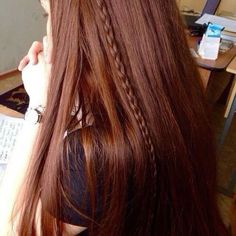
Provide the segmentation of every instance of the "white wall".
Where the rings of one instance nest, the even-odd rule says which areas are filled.
[[[222,0],[220,5],[219,8],[218,12],[220,13],[222,11],[226,11],[231,12],[235,14],[236,14],[236,0]]]
[[[0,72],[3,72],[7,70],[13,69],[17,67],[20,59],[25,55],[31,45],[32,42],[36,40],[41,40],[46,30],[45,24],[45,20],[43,17],[43,11],[38,0],[0,0]]]
[[[205,5],[206,0],[179,0],[180,2],[180,9],[193,9],[198,12],[199,12],[203,9],[204,3]]]
[[[195,9],[193,10],[201,12],[206,2],[206,0],[176,0],[180,2],[180,9],[183,9],[183,7],[189,7],[191,9]],[[236,0],[221,0],[221,3],[219,7],[218,12],[219,14],[222,11],[226,11],[231,12],[235,14],[236,14]]]

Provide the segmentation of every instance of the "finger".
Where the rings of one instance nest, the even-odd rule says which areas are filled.
[[[37,41],[33,42],[33,43],[28,53],[28,56],[31,64],[37,64],[38,60],[38,55],[43,49],[42,43],[41,43]]]
[[[29,60],[28,56],[25,56],[20,62],[18,66],[18,70],[21,71],[22,71],[29,62]]]

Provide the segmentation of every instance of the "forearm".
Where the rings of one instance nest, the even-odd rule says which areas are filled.
[[[11,230],[11,217],[13,208],[19,192],[21,187],[22,187],[27,168],[29,164],[31,154],[39,129],[39,125],[33,125],[25,123],[22,131],[18,138],[13,154],[8,165],[2,185],[0,191],[0,235],[12,235]]]

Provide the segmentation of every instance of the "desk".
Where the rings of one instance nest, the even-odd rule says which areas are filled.
[[[236,53],[236,46],[234,46],[226,52],[224,53],[219,53],[219,56],[217,60],[208,60],[200,58],[201,57],[196,58],[196,61],[198,65],[200,68],[200,73],[202,76],[204,87],[206,88],[208,84],[209,80],[213,73],[211,72],[220,72],[225,71],[227,67],[234,57],[235,57]],[[198,42],[202,39],[199,37],[191,37],[191,36],[187,34],[187,39],[189,47],[194,49],[196,50]]]
[[[6,107],[0,104],[0,113],[2,113],[2,114],[10,116],[19,118],[23,118],[24,116],[24,115],[16,111]]]
[[[218,59],[216,60],[209,60],[203,59],[200,57],[196,58],[196,61],[198,65],[202,68],[212,71],[220,71],[225,70],[236,54],[236,46],[234,46],[226,52],[224,53],[219,53]],[[196,37],[187,36],[188,43],[190,48],[194,48],[196,51],[197,45],[200,39],[202,38]]]
[[[226,118],[228,117],[229,111],[232,105],[233,100],[236,95],[236,57],[235,57],[228,66],[226,70],[226,71],[235,75],[234,78],[231,88],[227,101],[227,105],[226,110],[224,116]]]

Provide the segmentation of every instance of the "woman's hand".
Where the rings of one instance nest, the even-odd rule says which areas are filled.
[[[22,71],[22,78],[26,91],[28,94],[30,98],[30,107],[36,107],[40,106],[45,107],[47,99],[47,93],[50,75],[51,65],[45,62],[45,59],[43,53],[39,53],[37,58],[38,62],[37,64],[33,65],[29,63]]]
[[[22,71],[30,62],[33,66],[34,65],[38,63],[38,54],[43,51],[43,44],[41,42],[35,41],[32,45],[28,53],[20,62],[18,68],[19,71]]]
[[[43,43],[42,43],[38,41],[33,42],[33,43],[27,54],[20,62],[18,66],[18,70],[21,71],[30,63],[30,64],[34,65],[38,63],[38,54],[42,52],[43,52],[45,57],[45,61],[50,64],[51,64],[51,61],[52,47],[50,42],[48,42],[48,37],[46,36],[44,36],[43,41]]]
[[[19,70],[22,70],[22,77],[26,91],[30,98],[30,107],[46,106],[47,97],[46,99],[51,68],[51,64],[46,61],[45,57],[48,53],[47,39],[48,38],[44,37],[43,45],[39,42],[34,42],[29,51],[26,57],[23,58],[19,66]]]

